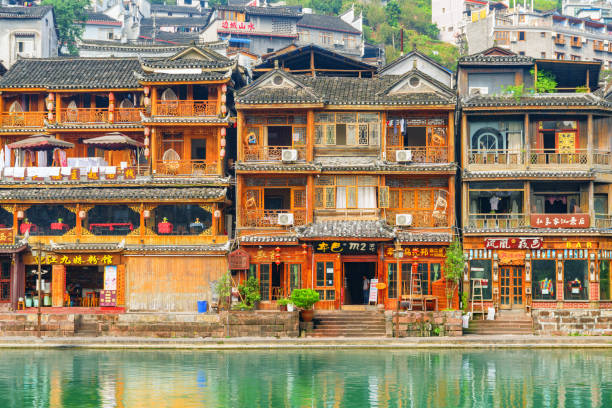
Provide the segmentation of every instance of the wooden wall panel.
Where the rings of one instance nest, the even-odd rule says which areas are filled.
[[[179,255],[175,256],[126,256],[126,280],[127,290],[126,307],[131,311],[156,311],[193,312],[197,311],[197,300],[211,300],[212,294],[210,283],[218,278],[227,271],[227,263],[225,255],[215,256],[198,256]]]
[[[52,265],[52,282],[51,286],[52,304],[53,307],[63,307],[64,295],[66,288],[66,267],[63,265]]]

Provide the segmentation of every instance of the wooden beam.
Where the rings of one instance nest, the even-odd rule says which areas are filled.
[[[236,236],[238,236],[238,230],[242,225],[242,206],[244,205],[243,200],[243,176],[237,173],[236,178],[235,204],[236,218],[235,222],[236,228]]]
[[[237,130],[236,135],[237,157],[237,161],[244,161],[244,141],[246,129],[245,125],[244,114],[244,110],[237,110]]]
[[[448,162],[450,163],[455,162],[456,153],[455,152],[455,125],[454,121],[455,117],[455,111],[448,111],[448,132],[447,136],[448,140],[447,139],[448,153]]]
[[[307,178],[307,190],[306,211],[307,223],[312,223],[314,218],[314,175],[308,175]]]
[[[448,214],[447,218],[449,222],[449,227],[453,227],[456,221],[455,190],[455,184],[456,176],[448,176],[448,185],[449,193],[447,205],[448,210]]]
[[[529,164],[530,162],[530,153],[531,147],[530,142],[529,121],[529,115],[527,112],[524,116],[524,141],[523,139],[524,146],[526,153],[526,157],[524,157],[525,163],[523,164]]]
[[[314,121],[314,110],[310,108],[307,112],[307,131],[306,150],[307,148],[306,154],[306,158],[307,162],[312,162],[314,158],[314,144],[315,140],[314,135],[315,128]]]
[[[588,208],[591,221],[591,227],[594,227],[595,221],[594,197],[594,182],[590,180],[588,188]]]
[[[593,153],[594,149],[593,142],[593,116],[590,112],[587,116],[587,165],[591,167],[593,160]]]
[[[468,167],[468,150],[469,146],[468,139],[469,139],[467,122],[467,116],[464,114],[462,114],[461,121],[461,133],[460,137],[462,149],[460,161],[462,169]]]

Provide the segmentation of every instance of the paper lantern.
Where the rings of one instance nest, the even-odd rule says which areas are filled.
[[[221,128],[221,136],[226,136],[226,128],[222,127],[224,128]]]
[[[307,253],[307,251],[308,245],[304,243],[303,245],[302,243],[302,254],[306,255]]]
[[[24,212],[20,210],[17,213],[18,220],[19,219],[23,219],[24,217]]]
[[[226,99],[226,94],[224,94],[226,93],[222,94],[221,99],[222,103],[226,103],[227,97]]]
[[[54,99],[54,93],[50,93],[48,96],[48,99],[51,101],[55,100]]]
[[[222,113],[225,114],[227,112],[227,108],[226,105],[222,105],[221,108]]]
[[[145,97],[144,100],[144,104],[145,106],[149,106],[151,103],[151,99],[149,97]]]
[[[227,92],[227,86],[225,83],[222,87],[222,92],[225,93]]]
[[[53,112],[51,111],[48,112],[48,117],[49,121],[53,121]]]
[[[149,157],[150,152],[148,147],[144,149],[144,153],[145,157]]]
[[[143,213],[144,218],[149,218],[150,216],[150,210],[144,210]]]
[[[53,109],[54,105],[52,101],[49,101],[47,104],[47,108],[49,111]]]
[[[215,210],[213,215],[214,215],[215,218],[220,218],[221,216],[221,211],[219,210]]]
[[[220,143],[221,147],[225,147],[226,145],[226,139],[224,138],[223,137],[220,141]]]
[[[84,210],[80,210],[79,213],[79,218],[84,219],[86,216],[86,212]]]
[[[114,93],[110,92],[112,93],[109,93],[109,101],[114,101]]]
[[[150,90],[149,86],[145,86],[144,89],[144,93],[145,95],[149,95]]]
[[[226,153],[224,148],[223,147],[220,151],[220,157],[225,157],[225,155]]]
[[[148,136],[146,136],[144,140],[144,144],[145,146],[149,146],[149,143],[150,141]]]
[[[144,132],[145,136],[149,136],[150,132],[150,128],[149,127],[145,127],[144,130]]]

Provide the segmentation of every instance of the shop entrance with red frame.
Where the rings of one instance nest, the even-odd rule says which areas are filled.
[[[354,257],[356,258],[343,257],[342,300],[342,305],[354,305],[367,304],[367,298],[364,302],[363,295],[363,279],[364,275],[370,283],[372,279],[377,277],[376,264],[376,257]]]
[[[500,268],[500,308],[505,309],[518,309],[524,307],[524,280],[523,267],[517,266],[504,266]]]

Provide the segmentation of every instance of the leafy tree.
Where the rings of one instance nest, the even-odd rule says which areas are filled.
[[[396,27],[398,26],[399,22],[400,15],[402,11],[399,6],[397,2],[395,0],[389,1],[385,7],[385,11],[386,19],[387,23],[391,26]]]
[[[84,30],[85,22],[85,8],[90,4],[90,0],[43,0],[42,5],[50,5],[54,7],[54,11],[58,33],[58,39],[60,51],[65,47],[71,55],[77,55],[76,41],[81,38]]]
[[[446,284],[445,290],[447,299],[447,307],[452,309],[452,298],[459,284],[464,268],[464,255],[462,246],[459,239],[455,239],[450,245],[446,253],[445,268],[444,272]]]
[[[558,85],[554,75],[548,71],[539,70],[537,74],[537,79],[535,85],[535,93],[554,93]],[[530,73],[535,78],[535,70],[531,68]]]

